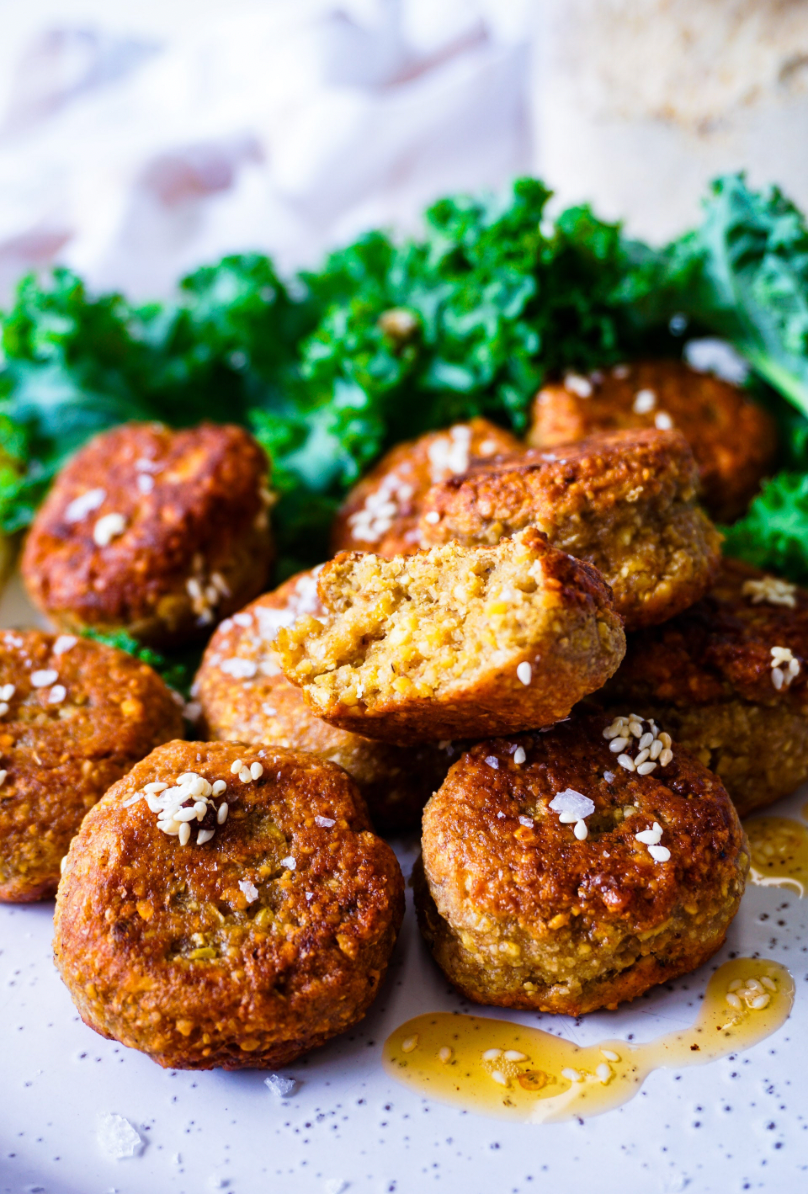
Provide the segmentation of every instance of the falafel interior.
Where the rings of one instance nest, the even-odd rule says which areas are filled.
[[[285,675],[303,689],[314,710],[327,720],[370,736],[402,741],[476,736],[502,728],[503,732],[550,723],[567,714],[576,700],[596,689],[614,672],[624,652],[624,634],[607,587],[594,570],[551,547],[542,533],[530,528],[493,547],[466,547],[453,543],[414,555],[386,559],[372,554],[344,553],[323,567],[317,585],[327,618],[304,617],[278,633],[278,648]]]

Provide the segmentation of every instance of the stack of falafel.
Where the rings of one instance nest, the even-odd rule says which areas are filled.
[[[483,1003],[575,1014],[615,1005],[701,964],[720,947],[742,896],[750,859],[739,815],[772,802],[808,778],[808,593],[720,555],[720,537],[701,504],[722,520],[739,515],[771,465],[776,442],[769,418],[735,387],[674,362],[647,362],[565,379],[536,395],[527,446],[480,417],[394,448],[352,492],[334,524],[334,559],[262,596],[272,562],[267,461],[245,431],[211,425],[176,433],[156,425],[127,425],[93,440],[59,476],[28,537],[22,571],[31,596],[62,633],[3,634],[1,649],[0,895],[11,900],[57,894],[55,959],[86,1024],[173,1067],[278,1066],[357,1022],[378,991],[402,919],[403,881],[394,854],[370,827],[392,834],[422,824],[422,858],[413,876],[421,928],[439,965],[463,994]],[[126,629],[145,642],[174,644],[211,633],[195,686],[199,742],[180,741],[180,710],[151,669],[77,632]]]

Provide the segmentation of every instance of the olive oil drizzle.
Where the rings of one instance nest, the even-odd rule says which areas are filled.
[[[710,979],[698,1017],[691,1027],[669,1033],[648,1043],[637,1045],[624,1040],[607,1040],[585,1048],[540,1029],[488,1017],[442,1012],[420,1015],[397,1028],[385,1042],[382,1062],[388,1074],[421,1094],[484,1115],[533,1123],[556,1122],[602,1114],[631,1100],[653,1069],[700,1065],[749,1048],[776,1032],[788,1018],[794,999],[794,983],[788,971],[777,962],[742,957],[725,962]]]

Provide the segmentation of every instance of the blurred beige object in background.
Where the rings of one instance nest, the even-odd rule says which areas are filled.
[[[589,201],[605,219],[624,219],[631,232],[655,242],[675,235],[694,223],[708,181],[718,174],[745,168],[755,186],[776,181],[798,204],[808,207],[808,4],[805,0],[540,0],[538,125],[539,167],[563,203]]]

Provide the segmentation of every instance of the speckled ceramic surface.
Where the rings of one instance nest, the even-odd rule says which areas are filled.
[[[429,1010],[473,1010],[455,996],[432,964],[417,934],[411,903],[391,971],[378,1001],[359,1030],[323,1048],[289,1069],[300,1086],[286,1101],[267,1090],[263,1073],[186,1073],[161,1070],[145,1057],[96,1036],[81,1024],[51,962],[52,904],[0,908],[0,1000],[2,1004],[0,1107],[0,1191],[4,1194],[196,1194],[219,1190],[234,1194],[424,1194],[525,1194],[550,1190],[573,1194],[624,1194],[683,1191],[725,1194],[746,1190],[796,1194],[808,1188],[808,901],[788,889],[750,887],[723,951],[708,967],[623,1009],[575,1020],[492,1011],[490,1015],[536,1025],[584,1044],[612,1037],[645,1041],[692,1022],[710,972],[729,956],[759,954],[786,965],[797,982],[793,1015],[778,1033],[749,1050],[697,1069],[654,1071],[634,1099],[615,1111],[580,1122],[538,1126],[487,1119],[421,1098],[387,1076],[381,1066],[381,1047],[388,1033],[408,1018]],[[98,1140],[99,1116],[110,1112],[126,1117],[147,1142],[140,1155],[123,1161],[105,1157]],[[13,582],[0,607],[0,625],[31,624],[32,617]],[[807,795],[804,791],[777,807],[782,814],[800,817]],[[417,844],[399,843],[404,873],[409,873]]]

